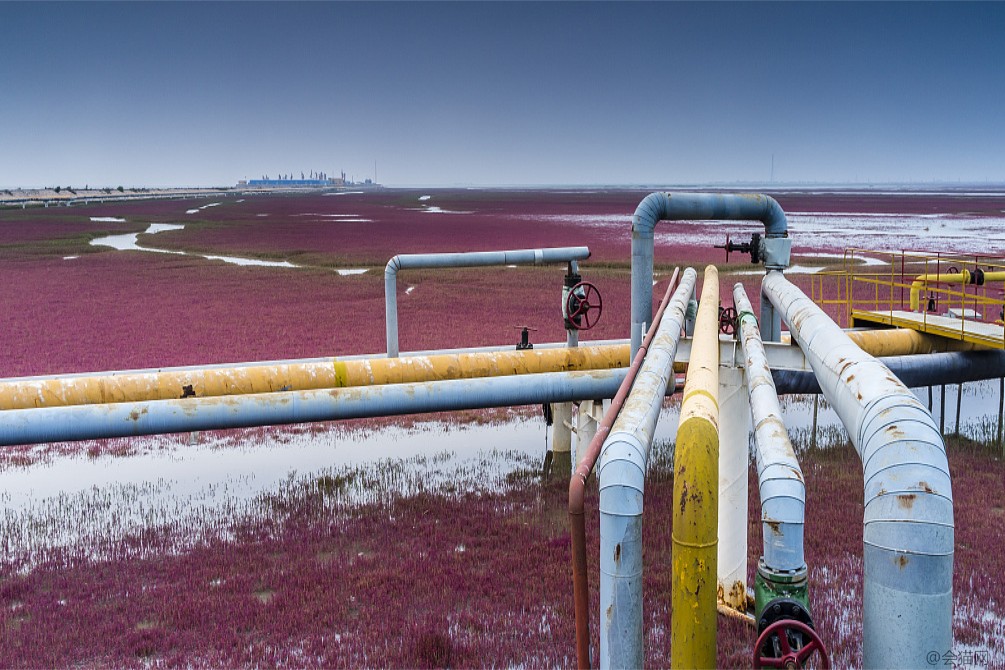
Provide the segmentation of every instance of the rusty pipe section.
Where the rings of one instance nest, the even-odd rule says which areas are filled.
[[[719,480],[719,340],[718,335],[719,281],[715,266],[709,265],[705,272],[682,401],[674,457],[671,606],[671,668],[716,668],[717,630],[718,490]]]
[[[254,394],[285,391],[351,387],[567,371],[623,368],[629,364],[627,344],[602,346],[442,354],[389,359],[383,358],[342,360],[332,359],[293,361],[271,365],[222,366],[69,376],[65,378],[42,377],[0,380],[0,410],[106,403]]]
[[[565,372],[348,388],[278,392],[247,395],[82,405],[4,411],[0,427],[0,446],[250,427],[422,413],[586,400],[614,396],[627,371],[623,369]]]
[[[751,416],[754,427],[755,453],[761,508],[764,564],[769,570],[777,572],[805,571],[804,545],[805,485],[799,464],[785,428],[776,390],[752,307],[741,282],[734,285],[733,296],[738,316],[741,347],[744,355]]]
[[[648,456],[664,397],[674,389],[673,362],[683,329],[687,301],[696,282],[696,272],[689,267],[683,273],[680,282],[664,314],[630,392],[601,449],[598,470],[600,494],[600,642],[599,666],[603,668],[639,668],[643,666],[642,569],[642,519],[644,482]]]
[[[654,231],[658,222],[666,220],[677,221],[744,220],[759,221],[764,224],[765,236],[762,249],[765,267],[769,269],[783,269],[789,265],[790,247],[785,213],[777,202],[769,196],[756,194],[677,193],[654,192],[645,197],[637,207],[632,219],[631,341],[632,355],[638,349],[642,336],[652,319],[652,284],[654,249]],[[765,320],[762,308],[762,322]]]
[[[585,519],[585,491],[586,483],[599,457],[601,448],[633,385],[649,347],[658,329],[678,282],[680,270],[675,268],[656,316],[622,383],[601,420],[591,441],[570,480],[568,507],[571,539],[576,633],[577,666],[588,670],[591,666],[589,639],[589,584],[587,568]]]
[[[924,668],[929,649],[952,649],[954,529],[952,487],[943,437],[928,411],[885,365],[856,346],[820,308],[778,272],[768,272],[762,283],[762,292],[781,313],[819,381],[822,393],[838,414],[863,462],[865,486],[864,528],[863,661],[866,668]]]
[[[390,258],[385,269],[385,304],[387,356],[393,358],[399,356],[397,313],[397,298],[396,279],[398,271],[403,269],[472,267],[518,265],[535,265],[561,263],[569,263],[589,258],[590,252],[588,247],[563,247],[559,248],[525,249],[517,250],[478,252],[416,254],[400,254]]]

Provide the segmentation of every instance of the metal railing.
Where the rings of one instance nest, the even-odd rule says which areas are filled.
[[[841,270],[820,272],[811,277],[811,298],[842,326],[851,327],[857,321],[868,321],[882,315],[891,326],[909,315],[925,330],[937,331],[947,336],[970,340],[976,339],[992,346],[1005,347],[1005,339],[1000,328],[1005,320],[1005,258],[999,256],[947,254],[936,252],[901,251],[895,252],[848,248],[844,253]]]

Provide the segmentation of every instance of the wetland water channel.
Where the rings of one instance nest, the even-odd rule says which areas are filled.
[[[255,266],[293,268],[302,267],[287,261],[271,261],[259,259],[209,254],[202,254],[177,250],[172,250],[139,245],[137,237],[141,234],[151,235],[161,232],[185,229],[185,224],[175,224],[153,223],[142,233],[129,233],[112,235],[96,238],[90,241],[91,246],[105,246],[121,251],[130,250],[193,256],[201,257],[210,260],[217,260],[240,266]],[[367,272],[366,268],[335,269],[340,276],[360,274]],[[111,217],[96,217],[96,220],[109,220]],[[72,260],[77,256],[64,257],[64,260]]]
[[[93,558],[101,558],[106,547],[150,527],[179,529],[178,550],[210,537],[228,538],[230,521],[258,513],[265,498],[324,481],[379,481],[383,493],[406,495],[447,487],[461,491],[504,487],[508,476],[517,471],[539,471],[551,435],[542,418],[519,416],[490,423],[447,423],[434,418],[405,427],[393,425],[374,428],[341,424],[330,424],[136,438],[49,447],[42,445],[0,464],[0,502],[3,506],[0,535],[6,538],[6,556],[27,570],[52,547],[73,547]],[[782,403],[787,428],[797,450],[844,444],[848,438],[835,413],[821,397],[786,396]],[[980,439],[994,439],[999,411],[999,381],[990,380],[963,384],[958,433]],[[679,395],[666,402],[657,429],[654,450],[672,444],[678,422]],[[956,431],[958,386],[946,387],[946,433]],[[345,504],[365,504],[374,493],[362,485],[341,489]],[[939,386],[932,392],[933,416],[941,417]],[[920,401],[928,404],[928,388],[914,390]]]

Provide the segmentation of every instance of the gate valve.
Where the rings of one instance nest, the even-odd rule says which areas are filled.
[[[741,243],[733,242],[727,233],[725,245],[714,245],[714,248],[724,249],[726,252],[726,261],[728,264],[729,258],[729,254],[734,251],[738,251],[744,253],[749,253],[751,258],[751,263],[757,264],[761,262],[761,234],[756,232],[752,234],[751,241]]]
[[[532,350],[534,345],[529,341],[529,331],[536,331],[538,329],[527,326],[513,326],[514,328],[521,329],[521,337],[520,342],[517,343],[516,348],[517,351],[528,350]]]
[[[569,288],[565,306],[567,327],[577,330],[586,330],[595,326],[602,312],[602,298],[598,289],[594,284],[582,281]]]
[[[720,332],[726,335],[733,335],[736,331],[737,321],[738,315],[735,307],[727,307],[725,308],[720,308],[719,319],[719,324]]]
[[[793,670],[808,667],[807,663],[817,652],[819,656],[817,667],[829,670],[830,664],[826,648],[817,633],[808,625],[793,619],[780,619],[768,626],[761,634],[756,642],[753,657],[753,668],[782,668]]]

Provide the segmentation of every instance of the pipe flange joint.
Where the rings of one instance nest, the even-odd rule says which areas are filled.
[[[815,628],[810,615],[804,604],[789,598],[776,598],[768,603],[763,611],[759,613],[757,624],[759,636],[767,628],[778,620],[794,620],[805,624],[811,628]]]

